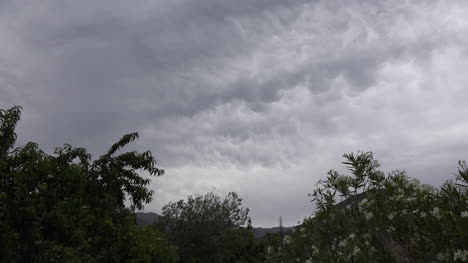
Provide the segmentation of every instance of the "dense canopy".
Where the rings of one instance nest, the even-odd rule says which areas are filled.
[[[318,181],[310,196],[316,205],[316,211],[302,222],[291,235],[271,234],[260,240],[254,240],[248,208],[243,207],[241,198],[233,191],[223,197],[211,192],[166,204],[157,223],[138,227],[134,213],[152,200],[153,191],[147,188],[151,178],[140,176],[139,171],[146,171],[150,177],[162,175],[165,171],[157,167],[151,152],[120,152],[125,146],[138,138],[138,133],[125,134],[105,154],[94,160],[87,150],[66,144],[55,149],[53,154],[46,154],[36,143],[30,142],[23,146],[15,148],[16,136],[15,128],[21,116],[21,106],[0,111],[0,262],[258,262],[426,262],[436,260],[442,262],[466,262],[468,257],[468,167],[465,161],[459,161],[459,168],[454,180],[449,180],[438,189],[409,177],[405,171],[397,170],[385,174],[371,152],[361,152],[344,155],[349,175],[331,169],[326,178]]]
[[[162,259],[172,262],[176,259],[175,248],[169,245],[156,230],[149,228],[140,229],[135,227],[135,219],[134,210],[142,208],[144,204],[151,201],[153,192],[147,188],[150,179],[139,176],[136,170],[143,170],[154,176],[162,175],[164,171],[156,167],[156,162],[150,152],[128,152],[117,155],[116,153],[126,145],[138,138],[138,134],[134,133],[125,135],[104,155],[93,161],[91,155],[83,148],[75,148],[68,144],[55,148],[53,156],[43,152],[36,143],[31,142],[21,147],[14,148],[16,139],[15,128],[20,118],[21,107],[15,107],[0,111],[0,262],[62,262],[66,259],[76,262],[116,262],[138,260],[152,261]],[[127,198],[131,207],[125,206]]]

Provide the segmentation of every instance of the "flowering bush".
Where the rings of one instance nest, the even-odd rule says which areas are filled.
[[[369,152],[356,154],[344,154],[345,163],[351,174],[343,175],[333,170],[329,172],[327,178],[318,182],[317,187],[310,195],[316,203],[317,210],[314,215],[306,219],[283,244],[280,250],[269,254],[269,261],[274,262],[427,262],[468,262],[468,169],[465,162],[459,161],[459,172],[454,181],[450,179],[439,189],[421,183],[417,180],[409,178],[404,171],[394,171],[386,175],[379,169],[380,165]],[[343,201],[336,204],[340,197]]]

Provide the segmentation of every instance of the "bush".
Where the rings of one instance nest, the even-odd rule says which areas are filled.
[[[459,173],[454,181],[448,181],[439,189],[422,184],[418,180],[409,178],[404,171],[393,171],[386,176],[379,168],[379,163],[373,159],[372,153],[344,154],[350,175],[342,175],[332,169],[325,180],[320,180],[311,196],[316,203],[317,209],[316,214],[305,220],[292,235],[284,239],[284,244],[280,251],[269,254],[269,261],[301,262],[426,262],[435,260],[445,262],[466,261],[468,256],[468,193],[468,170],[465,162],[460,162]],[[336,204],[336,200],[340,197],[346,201]]]

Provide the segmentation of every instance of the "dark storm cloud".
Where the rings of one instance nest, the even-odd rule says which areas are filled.
[[[465,156],[468,143],[462,132],[468,128],[465,119],[468,110],[461,98],[466,97],[467,76],[463,73],[468,65],[468,23],[465,16],[468,6],[465,1],[416,1],[401,3],[390,1],[314,1],[228,0],[122,1],[0,1],[0,106],[4,108],[17,104],[24,106],[23,120],[19,127],[20,143],[32,139],[48,149],[66,142],[89,148],[91,152],[100,153],[125,132],[139,131],[142,136],[135,148],[152,150],[168,173],[152,186],[158,189],[156,202],[147,208],[156,210],[165,202],[216,187],[221,192],[235,190],[241,194],[254,212],[254,223],[266,225],[276,223],[277,213],[288,214],[287,224],[295,223],[311,210],[306,195],[323,172],[337,166],[342,153],[359,150],[373,150],[389,169],[405,168],[430,183],[439,183],[448,176],[441,174]],[[439,169],[434,169],[436,160],[440,160]]]
[[[220,103],[238,98],[255,101],[270,100],[274,98],[273,90],[250,91],[248,82],[242,88],[222,93],[207,89],[215,89],[197,79],[197,70],[210,70],[216,75],[216,67],[222,67],[223,59],[246,52],[246,44],[237,31],[225,18],[238,14],[247,15],[267,10],[278,5],[272,2],[247,3],[233,6],[226,2],[201,2],[196,5],[192,2],[180,2],[167,7],[163,4],[151,6],[146,11],[141,7],[119,3],[110,7],[107,3],[83,2],[52,2],[46,8],[40,4],[30,3],[31,7],[22,10],[18,3],[11,11],[24,16],[16,27],[21,31],[10,33],[20,38],[25,46],[34,57],[29,59],[31,63],[25,69],[28,75],[27,83],[16,84],[24,89],[38,90],[42,93],[29,99],[42,111],[47,124],[60,119],[64,127],[70,127],[72,138],[85,137],[97,132],[107,133],[116,129],[116,119],[128,121],[127,126],[138,126],[149,121],[157,122],[161,117],[167,118],[173,115],[189,115],[210,106],[212,102]],[[63,129],[51,128],[43,134],[63,133]]]

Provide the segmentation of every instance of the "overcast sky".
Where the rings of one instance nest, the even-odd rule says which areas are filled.
[[[18,146],[32,140],[47,150],[66,143],[87,148],[98,156],[125,133],[138,131],[142,138],[130,149],[151,150],[166,174],[152,182],[151,188],[156,189],[154,201],[144,210],[158,212],[165,203],[214,189],[216,193],[238,192],[249,209],[255,226],[275,226],[282,215],[284,225],[294,225],[314,210],[308,196],[318,179],[323,178],[329,169],[341,168],[342,153],[360,150],[373,152],[386,172],[400,167],[425,183],[439,185],[456,171],[458,159],[468,159],[468,0],[416,0],[412,1],[368,0],[288,0],[144,0],[138,1],[118,0],[36,1],[0,0],[0,109],[20,104],[24,108],[22,120],[18,128]]]

